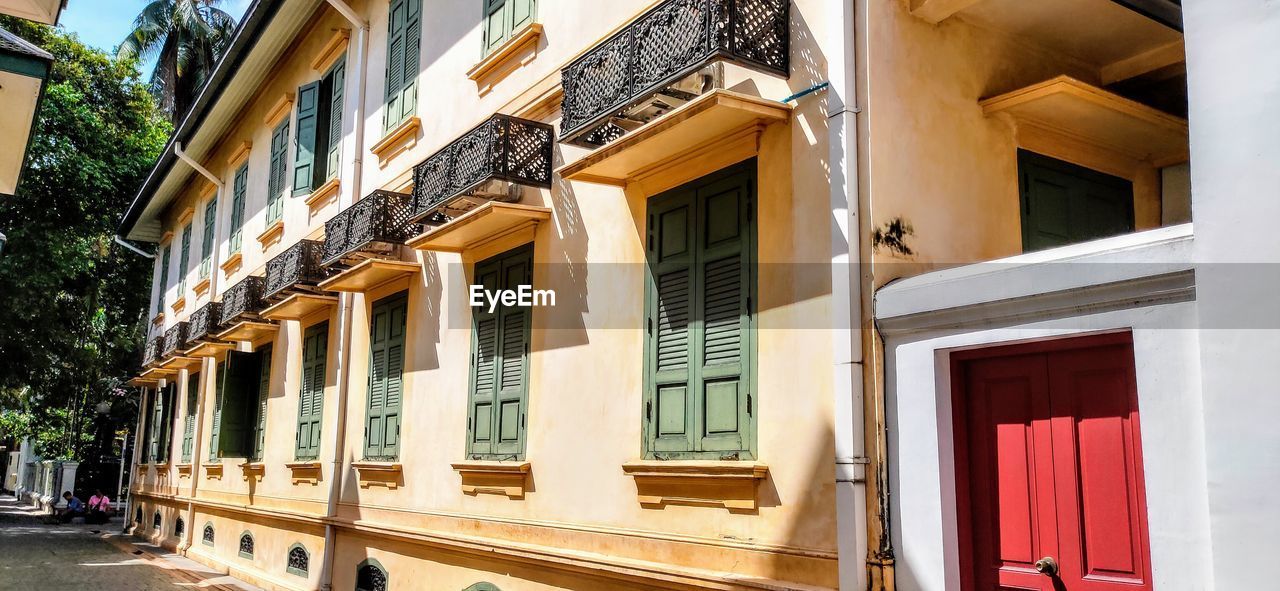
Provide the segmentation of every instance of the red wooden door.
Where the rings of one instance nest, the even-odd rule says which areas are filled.
[[[964,589],[971,591],[1018,590],[1055,591],[1151,591],[1150,565],[1132,346],[1129,334],[1114,334],[966,352],[953,357],[955,393],[957,455]]]

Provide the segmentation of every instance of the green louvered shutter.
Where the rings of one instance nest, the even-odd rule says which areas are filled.
[[[289,121],[287,117],[273,132],[270,154],[270,163],[268,185],[267,205],[266,212],[268,225],[282,218],[284,199],[283,201],[286,180],[288,139],[289,131]]]
[[[153,409],[153,419],[151,443],[151,456],[155,462],[167,462],[170,443],[170,436],[171,430],[173,394],[176,388],[176,384],[170,383],[162,391],[158,391]]]
[[[404,28],[405,47],[404,70],[402,75],[403,85],[401,92],[401,103],[400,116],[401,122],[416,113],[416,104],[418,85],[418,72],[420,61],[420,51],[422,26],[421,21],[421,0],[406,0],[406,20]]]
[[[753,437],[751,361],[753,329],[750,310],[754,263],[752,216],[753,198],[752,169],[735,168],[652,199],[649,209],[647,245],[650,277],[648,286],[645,424],[648,455],[661,458],[700,457],[727,458],[750,456]]]
[[[179,276],[178,293],[179,298],[185,297],[186,286],[187,282],[187,271],[190,258],[191,243],[193,227],[192,223],[188,223],[183,230],[181,238],[181,246],[178,269]]]
[[[535,0],[482,0],[484,23],[484,53],[488,54],[509,39],[512,34],[533,21],[535,16]]]
[[[240,166],[235,175],[233,183],[233,192],[230,233],[229,238],[229,253],[233,254],[240,251],[242,243],[247,184],[248,164],[246,163]]]
[[[414,113],[416,109],[416,101],[421,32],[421,0],[392,0],[389,7],[389,22],[386,73],[386,107],[384,113],[384,132],[392,129]]]
[[[222,417],[222,407],[226,392],[226,385],[225,362],[220,362],[216,365],[214,376],[216,382],[216,392],[214,398],[214,406],[209,440],[210,444],[209,460],[214,461],[219,457],[220,443],[220,429]]]
[[[517,459],[523,456],[528,362],[528,350],[531,310],[527,307],[498,305],[491,313],[486,306],[473,308],[473,342],[468,454],[475,459],[487,458]],[[515,290],[521,285],[531,285],[532,248],[523,247],[476,265],[475,280],[487,290]]]
[[[165,248],[160,262],[158,291],[157,292],[157,314],[164,313],[166,300],[166,294],[168,286],[168,278],[173,248],[172,244],[167,248]]]
[[[182,452],[182,462],[187,463],[192,461],[193,451],[194,433],[196,425],[199,387],[200,383],[200,373],[191,373],[188,379],[186,397],[186,404],[184,412]]]
[[[206,206],[203,224],[203,231],[201,247],[201,264],[199,272],[200,279],[207,278],[211,271],[211,263],[215,237],[215,224],[216,220],[217,198],[211,200]]]
[[[256,353],[229,351],[219,379],[224,382],[221,389],[221,402],[218,441],[219,457],[250,457],[254,443],[256,411],[260,379],[259,357]]]
[[[295,139],[295,150],[293,175],[293,195],[309,194],[313,188],[317,151],[321,82],[316,81],[299,87],[297,94],[297,129]]]
[[[262,459],[265,448],[265,432],[267,421],[268,402],[270,394],[270,388],[272,348],[269,344],[257,351],[259,367],[257,389],[257,402],[254,409],[255,425],[255,434],[254,443],[251,455],[252,459]]]
[[[345,56],[340,58],[331,68],[325,79],[325,83],[329,90],[328,96],[330,100],[327,124],[328,128],[327,155],[325,167],[325,180],[331,179],[337,176],[340,165],[345,82]]]
[[[307,328],[303,343],[302,382],[298,405],[298,420],[295,457],[299,459],[312,459],[318,457],[320,441],[327,352],[328,322],[323,322]]]
[[[397,294],[376,302],[371,311],[370,365],[369,392],[366,423],[366,458],[397,458],[398,452],[401,407],[403,391],[402,380],[407,304],[407,297],[403,294]]]
[[[140,433],[142,437],[141,445],[140,449],[142,454],[141,463],[150,463],[153,457],[151,445],[152,439],[151,431],[153,423],[152,416],[158,389],[148,392],[144,390],[144,394],[140,402],[139,413],[141,420]]]
[[[154,462],[160,462],[160,430],[162,426],[163,400],[161,390],[157,390],[152,400],[151,417],[151,431],[149,436],[150,446],[148,456]]]

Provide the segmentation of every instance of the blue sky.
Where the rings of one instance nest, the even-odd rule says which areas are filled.
[[[149,0],[69,0],[59,22],[66,30],[77,33],[82,41],[91,46],[111,53],[130,29],[134,19]],[[239,20],[252,0],[222,0],[220,7]],[[149,74],[150,64],[145,64],[144,71]]]

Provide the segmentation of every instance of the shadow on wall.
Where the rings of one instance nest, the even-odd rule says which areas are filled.
[[[589,237],[572,183],[556,175],[547,204],[553,209],[553,217],[547,228],[544,273],[549,284],[556,286],[556,306],[534,315],[535,321],[544,316],[543,326],[534,326],[540,330],[536,333],[533,350],[545,350],[589,344],[589,339],[585,327],[585,316],[590,312],[588,278]],[[561,146],[557,142],[553,151],[553,170],[565,164]]]

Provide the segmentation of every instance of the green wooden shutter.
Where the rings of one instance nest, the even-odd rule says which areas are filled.
[[[187,272],[190,256],[192,233],[193,228],[192,223],[188,223],[183,230],[181,238],[181,246],[178,269],[179,274],[178,293],[179,298],[185,297],[186,286],[187,282]]]
[[[142,437],[141,444],[141,463],[150,463],[153,456],[151,450],[151,431],[153,422],[152,415],[155,404],[154,400],[156,395],[156,391],[152,391],[148,392],[144,390],[144,394],[141,398],[139,408],[139,413],[141,421],[140,429],[140,433]]]
[[[535,0],[482,0],[484,24],[484,53],[487,54],[500,46],[510,38],[512,34],[533,21],[535,16]]]
[[[401,406],[403,393],[402,378],[407,307],[407,297],[402,293],[385,298],[373,305],[370,318],[371,332],[370,343],[369,392],[366,421],[366,445],[365,454],[367,458],[394,458],[398,456]]]
[[[485,307],[473,308],[473,341],[468,453],[474,458],[492,457],[518,459],[524,452],[525,415],[527,389],[528,351],[531,310],[527,307],[499,305],[492,313]],[[523,247],[476,265],[475,281],[487,290],[515,290],[521,285],[531,285],[532,248]]]
[[[164,404],[162,390],[157,390],[153,398],[150,441],[151,445],[149,455],[153,462],[161,462],[161,431],[163,423],[162,419]]]
[[[168,454],[171,441],[172,408],[176,384],[170,382],[163,390],[157,392],[153,410],[152,441],[151,456],[155,462],[164,462],[168,460]]]
[[[1132,232],[1134,227],[1133,188],[1130,181],[1021,149],[1018,154],[1018,162],[1022,211],[1021,219],[1024,251],[1031,251],[1077,243]]]
[[[242,242],[247,183],[248,166],[245,162],[236,172],[233,183],[233,194],[231,218],[231,225],[229,239],[229,254],[240,252]]]
[[[386,107],[384,113],[384,131],[389,131],[415,112],[421,35],[421,0],[394,0],[390,3],[386,76]]]
[[[199,388],[200,384],[200,373],[191,373],[188,378],[184,416],[182,455],[182,462],[187,463],[191,462],[193,454],[194,431],[196,426]]]
[[[321,81],[317,81],[300,86],[297,93],[297,130],[295,138],[295,148],[293,186],[293,195],[309,194],[312,190],[316,163],[318,134]]]
[[[168,278],[173,246],[171,243],[169,248],[165,248],[160,262],[159,277],[159,281],[157,293],[157,314],[165,313],[166,294],[168,286]]]
[[[211,258],[214,246],[217,198],[210,200],[205,209],[202,241],[201,248],[201,255],[202,259],[199,273],[199,277],[203,279],[208,277],[211,271]]]
[[[286,179],[288,138],[289,132],[289,122],[287,118],[274,130],[272,137],[266,214],[268,224],[272,223],[281,218],[283,211],[283,197]]]
[[[211,462],[219,458],[220,444],[220,429],[222,417],[222,407],[226,392],[226,383],[225,362],[218,362],[213,375],[217,383],[212,416],[212,422],[210,435],[209,458]]]
[[[400,121],[406,120],[416,112],[416,105],[420,56],[421,34],[422,27],[421,20],[421,0],[406,0],[406,20],[404,28],[405,49],[404,70],[402,75],[403,83],[401,95]]]
[[[250,457],[254,443],[257,395],[260,378],[259,357],[254,353],[229,351],[220,378],[224,383],[221,392],[221,401],[218,441],[219,457]]]
[[[342,130],[345,82],[345,56],[338,59],[326,76],[326,83],[329,88],[329,105],[327,155],[325,167],[325,180],[331,179],[337,176],[340,165],[340,157],[342,138]]]
[[[328,322],[322,322],[308,328],[305,333],[303,344],[302,383],[298,404],[298,420],[295,457],[299,459],[310,459],[318,457],[320,441],[327,352]]]
[[[270,394],[270,387],[272,352],[272,345],[266,345],[257,352],[259,369],[259,376],[256,389],[257,393],[257,402],[254,408],[255,426],[255,434],[251,457],[255,459],[262,459],[265,448],[265,431],[267,420],[268,401]]]
[[[648,263],[645,427],[648,456],[663,458],[697,457],[726,458],[751,456],[754,438],[752,363],[754,327],[750,310],[754,270],[753,187],[752,168],[736,167],[651,199],[648,218],[647,253]]]

